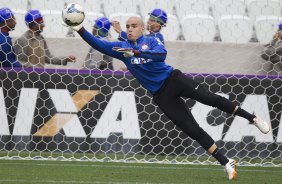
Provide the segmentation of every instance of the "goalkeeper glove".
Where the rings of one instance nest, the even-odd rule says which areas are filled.
[[[113,47],[112,50],[123,53],[123,56],[127,58],[130,57],[136,56],[136,57],[140,56],[140,51],[132,49],[133,48],[125,48],[117,47]]]
[[[62,25],[68,27],[77,32],[78,31],[83,27],[82,23],[76,26],[71,26],[67,25],[64,21],[62,21]]]

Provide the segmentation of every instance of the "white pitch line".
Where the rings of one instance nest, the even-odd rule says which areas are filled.
[[[169,167],[151,166],[129,166],[131,165],[123,166],[116,166],[98,165],[94,165],[96,164],[91,165],[73,164],[64,164],[46,163],[47,164],[42,163],[38,164],[39,163],[20,163],[20,164],[20,165],[31,166],[47,166],[66,167],[91,167],[110,168],[131,168],[150,169],[156,169],[175,170],[208,170],[221,171],[224,169],[211,168],[193,167],[192,168],[186,167]],[[248,172],[273,172],[282,173],[282,170],[274,170],[276,171],[270,170],[252,169],[238,169],[239,171]],[[18,165],[19,163],[4,163],[2,161],[1,165]]]

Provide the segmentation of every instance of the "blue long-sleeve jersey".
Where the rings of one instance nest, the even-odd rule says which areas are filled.
[[[11,38],[8,33],[4,32],[0,32],[0,66],[3,67],[21,67],[21,65],[17,60],[16,56],[13,49]]]
[[[154,37],[158,38],[164,45],[164,38],[162,34],[161,35],[160,31],[156,32],[149,32],[151,33],[145,36],[148,37]],[[128,40],[127,35],[127,33],[123,31],[119,34],[118,40],[122,41],[126,41]]]
[[[138,38],[136,42],[128,41],[120,42],[122,41],[114,42],[110,42],[96,38],[90,33],[84,29],[79,31],[80,36],[91,46],[95,49],[101,52],[110,56],[118,59],[124,62],[128,69],[132,74],[139,82],[143,87],[153,94],[155,94],[161,87],[171,72],[172,72],[173,68],[165,63],[167,52],[164,46],[160,41],[160,40],[154,37],[146,37],[142,36]],[[136,50],[140,51],[140,56],[136,57],[131,57],[127,58],[122,55],[124,54],[119,52],[111,50],[113,47],[132,48]]]

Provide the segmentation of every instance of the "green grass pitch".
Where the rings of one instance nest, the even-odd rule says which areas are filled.
[[[226,175],[221,166],[211,165],[158,164],[156,163],[150,164],[128,163],[121,163],[80,161],[40,161],[18,160],[0,160],[0,184],[31,184],[35,183],[46,184],[54,183],[59,184],[102,184],[106,183],[115,184],[224,184],[228,183],[249,184],[280,184],[282,177],[282,167],[237,167],[238,177],[237,181],[228,181]]]

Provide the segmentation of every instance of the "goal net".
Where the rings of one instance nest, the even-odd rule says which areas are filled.
[[[281,166],[282,146],[282,74],[281,61],[272,62],[273,58],[282,58],[276,45],[264,46],[272,40],[282,19],[280,1],[270,1],[256,0],[250,1],[206,0],[194,1],[178,0],[174,1],[168,0],[76,0],[72,1],[38,0],[0,0],[1,6],[11,8],[17,21],[16,29],[10,32],[14,45],[23,50],[33,46],[29,39],[26,46],[18,44],[17,40],[28,30],[25,20],[25,13],[31,9],[37,9],[43,14],[45,26],[42,33],[51,54],[37,55],[34,46],[33,51],[27,58],[34,56],[39,61],[44,58],[44,68],[34,63],[24,67],[0,68],[0,159],[33,159],[135,162],[210,164],[218,163],[200,145],[185,134],[172,123],[154,103],[151,96],[124,67],[121,61],[104,56],[91,49],[76,33],[61,25],[61,10],[67,3],[74,2],[79,4],[84,8],[86,16],[84,23],[87,30],[91,32],[94,24],[94,20],[102,16],[119,21],[123,29],[127,18],[133,15],[141,16],[146,23],[149,13],[155,8],[161,8],[167,12],[168,21],[167,26],[162,28],[166,47],[168,51],[166,62],[198,81],[206,88],[233,101],[248,111],[258,115],[271,124],[271,132],[264,135],[245,119],[239,117],[235,117],[190,99],[184,99],[196,120],[203,129],[208,132],[227,156],[234,158],[242,165],[262,165]],[[76,56],[76,62],[68,62],[64,65],[52,64],[53,60],[63,61],[70,55]],[[108,40],[116,40],[118,35],[111,27]],[[7,56],[11,53],[5,53],[3,47],[6,42],[1,42],[1,52]],[[19,60],[25,56],[17,54]],[[103,69],[98,67],[106,63]],[[261,54],[268,56],[262,59]],[[272,52],[267,51],[273,47]]]

